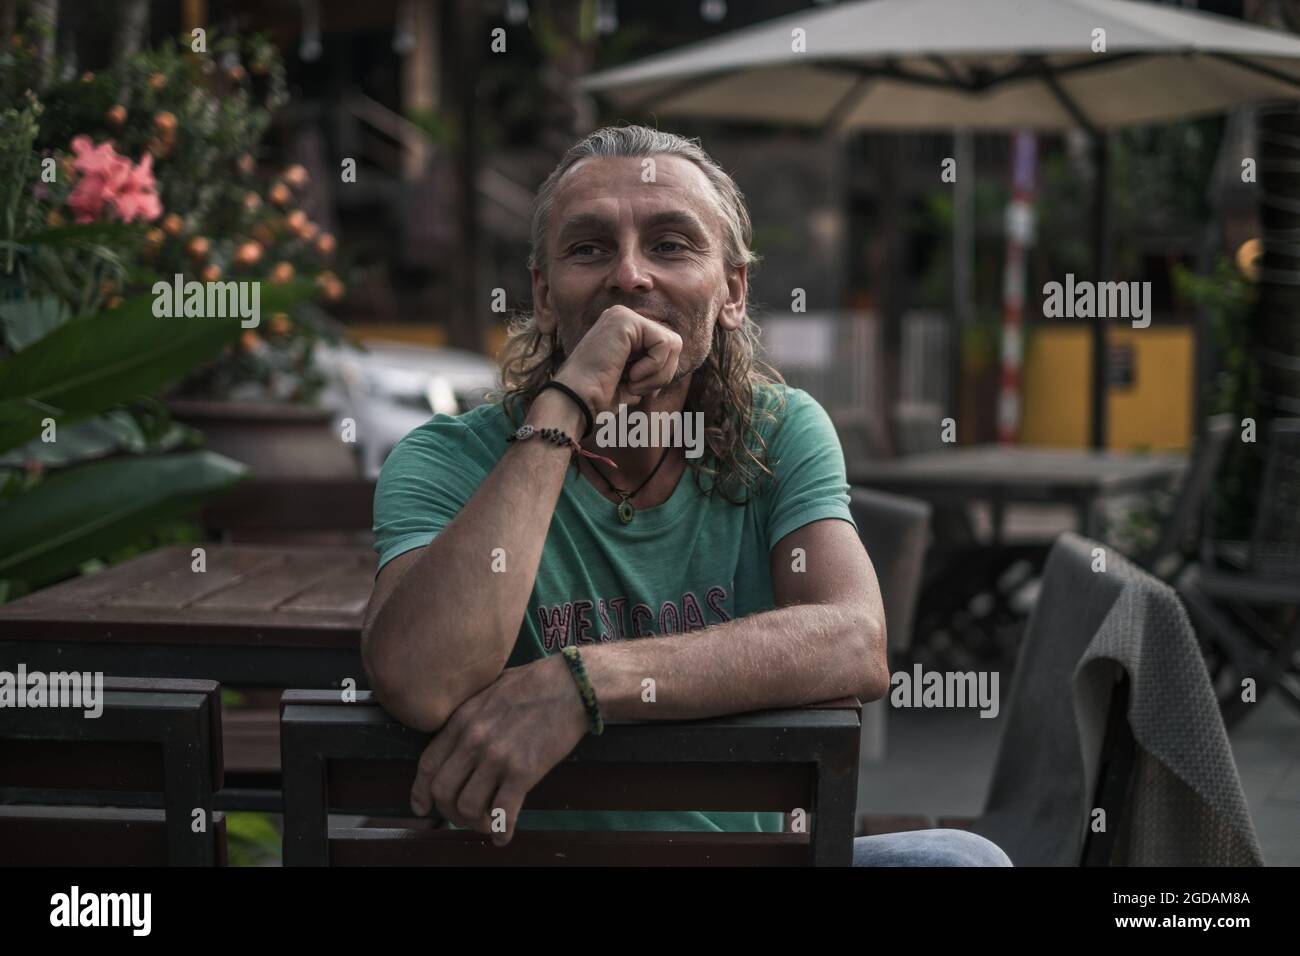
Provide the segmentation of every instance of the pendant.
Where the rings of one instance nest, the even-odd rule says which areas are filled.
[[[635,515],[635,509],[629,500],[624,498],[617,507],[617,513],[620,520],[625,525],[631,523]]]

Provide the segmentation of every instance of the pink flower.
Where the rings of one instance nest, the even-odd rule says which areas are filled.
[[[161,204],[156,194],[156,182],[152,170],[152,155],[146,154],[138,165],[116,153],[110,141],[95,147],[89,137],[82,135],[72,139],[71,147],[76,156],[74,166],[81,177],[67,200],[77,223],[88,223],[102,217],[106,203],[123,222],[131,222],[138,218],[148,221],[156,220],[162,213]]]

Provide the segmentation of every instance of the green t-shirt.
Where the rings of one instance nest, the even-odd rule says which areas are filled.
[[[784,536],[809,523],[825,519],[852,521],[842,452],[828,415],[802,390],[776,386],[785,399],[779,423],[760,424],[774,476],[761,493],[740,506],[702,492],[689,468],[667,502],[638,512],[631,524],[621,524],[613,503],[570,467],[554,511],[527,611],[507,667],[527,664],[571,644],[582,645],[684,632],[771,610],[775,603],[768,555]],[[455,417],[439,414],[404,437],[386,461],[375,493],[374,518],[379,568],[399,554],[428,544],[457,515],[508,448],[507,436],[514,429],[500,404],[487,404]],[[780,813],[621,812],[522,812],[520,829],[687,830],[780,831]],[[754,400],[773,408],[775,392],[764,392]]]

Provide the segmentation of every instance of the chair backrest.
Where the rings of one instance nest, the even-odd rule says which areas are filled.
[[[1017,865],[1259,865],[1258,844],[1211,682],[1187,613],[1174,590],[1112,549],[1070,532],[1059,536],[1049,556],[1038,599],[1019,653],[986,812],[972,829],[1001,846]]]
[[[287,691],[282,700],[281,730],[284,801],[284,865],[849,865],[851,858],[858,762],[859,702],[853,698],[801,709],[739,715],[703,721],[609,724],[601,736],[588,736],[527,795],[526,810],[642,810],[780,811],[805,824],[782,833],[728,833],[552,831],[519,830],[504,849],[475,832],[440,828],[410,818],[409,799],[416,763],[430,738],[395,721],[364,691],[351,703],[342,703],[338,692]],[[328,828],[330,812],[400,819],[397,827]]]
[[[889,649],[894,652],[906,651],[910,647],[914,614],[921,583],[929,537],[932,507],[924,501],[855,486],[850,491],[850,508],[861,539],[875,567],[884,604]]]
[[[96,718],[79,706],[0,707],[0,864],[15,864],[33,860],[45,864],[121,864],[220,865],[225,861],[224,817],[213,810],[213,792],[221,786],[223,773],[219,685],[211,681],[109,678],[103,678],[102,711]]]
[[[1199,441],[1175,499],[1173,510],[1162,527],[1158,539],[1153,546],[1137,563],[1164,578],[1161,567],[1170,559],[1180,555],[1188,536],[1201,512],[1221,463],[1229,440],[1234,430],[1233,416],[1225,413],[1213,416],[1207,420],[1205,433]]]
[[[944,415],[942,406],[936,403],[922,402],[899,402],[894,406],[891,415],[896,447],[900,455],[905,456],[952,449],[955,445],[943,442],[942,421]]]
[[[1296,558],[1300,548],[1300,419],[1276,419],[1270,424],[1264,477],[1256,512],[1251,544],[1250,568],[1259,573],[1293,573],[1300,565]]]
[[[1060,536],[1049,555],[1037,601],[1019,651],[985,814],[973,829],[1002,846],[1017,865],[1075,865],[1107,855],[1125,812],[1124,798],[1132,772],[1132,740],[1124,714],[1128,686],[1116,682],[1109,704],[1096,727],[1078,731],[1072,700],[1075,670],[1081,656],[1119,599],[1127,579],[1124,575],[1093,572],[1093,541],[1069,534]],[[1086,831],[1088,808],[1105,807],[1108,827],[1098,840]],[[1080,796],[1089,766],[1098,767],[1098,784],[1086,803]],[[1119,557],[1110,551],[1107,558],[1116,562]]]

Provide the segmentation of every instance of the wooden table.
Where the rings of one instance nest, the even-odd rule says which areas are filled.
[[[76,578],[0,606],[0,670],[11,670],[21,661],[31,670],[99,671],[113,676],[211,679],[232,686],[321,689],[339,687],[350,677],[358,688],[367,686],[358,648],[364,613],[372,588],[376,557],[370,548],[206,544],[206,571],[194,571],[193,546],[181,545],[161,548],[93,575]]]
[[[943,503],[965,503],[982,499],[992,504],[994,544],[1001,544],[1003,510],[1007,503],[1060,503],[1073,505],[1078,515],[1078,531],[1093,538],[1098,535],[1097,504],[1106,498],[1166,486],[1186,468],[1187,456],[1176,454],[1143,454],[1031,448],[1020,446],[977,445],[894,459],[851,463],[847,472],[850,483],[894,492]]]

